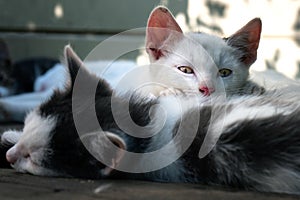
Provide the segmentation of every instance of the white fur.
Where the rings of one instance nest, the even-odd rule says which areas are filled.
[[[260,119],[267,118],[272,116],[281,115],[287,115],[291,113],[300,107],[299,98],[300,93],[293,89],[293,87],[287,87],[289,88],[284,88],[278,91],[267,93],[263,95],[259,96],[249,96],[234,98],[228,101],[228,104],[223,106],[231,105],[234,108],[230,109],[224,108],[225,112],[219,116],[217,121],[213,124],[212,129],[214,133],[221,129],[225,129],[234,124],[240,121],[245,121],[255,119]],[[223,105],[217,102],[216,102],[216,105]],[[291,94],[290,90],[295,91]]]
[[[182,166],[182,162],[177,159],[182,155],[183,144],[186,148],[186,140],[182,145],[182,138],[186,138],[181,134],[186,134],[181,132],[174,133],[174,129],[175,125],[179,122],[181,127],[183,122],[180,122],[183,117],[190,109],[194,109],[198,104],[199,106],[203,98],[200,98],[195,95],[188,98],[181,96],[171,95],[169,96],[165,96],[159,97],[159,107],[157,107],[152,111],[154,112],[153,123],[155,125],[158,123],[154,121],[161,121],[165,120],[164,126],[159,128],[161,128],[159,133],[153,137],[147,151],[154,152],[169,145],[169,148],[164,149],[164,154],[160,154],[155,157],[152,157],[153,163],[157,163],[161,164],[167,160],[175,161],[161,170],[154,173],[150,173],[151,180],[159,181],[168,180],[172,182],[178,182],[184,179],[183,175],[186,169]],[[148,162],[149,157],[145,155],[145,157],[141,159],[137,165],[143,165]],[[192,123],[194,120],[187,120]],[[158,129],[156,126],[152,129]],[[173,134],[175,133],[176,141]],[[195,133],[198,131],[194,129]],[[187,126],[192,129],[191,126]],[[186,132],[190,133],[189,131]]]
[[[250,79],[254,82],[262,86],[267,90],[279,89],[293,85],[296,86],[300,88],[300,84],[299,80],[294,80],[287,77],[281,73],[273,70],[267,70],[265,71],[251,71],[250,75]]]
[[[247,68],[243,63],[239,62],[238,58],[234,51],[233,47],[229,46],[222,38],[204,33],[188,33],[184,35],[180,33],[171,33],[176,35],[174,40],[166,41],[161,48],[167,52],[157,60],[152,61],[152,65],[148,75],[152,78],[152,80],[160,83],[164,83],[167,88],[178,90],[184,93],[192,93],[201,94],[198,89],[205,87],[210,88],[210,94],[214,92],[231,95],[233,94],[243,87],[247,80],[249,72]],[[227,77],[223,77],[219,76],[219,69],[223,68],[232,69],[233,73]],[[182,72],[177,68],[180,66],[188,66],[192,68],[194,72],[193,74],[187,74]],[[158,97],[164,88],[158,88],[156,87],[152,93]]]
[[[41,117],[36,111],[32,111],[26,118],[23,133],[21,134],[18,132],[5,132],[3,136],[5,136],[4,139],[10,137],[9,134],[15,135],[20,135],[20,137],[17,143],[10,149],[8,151],[6,155],[7,159],[17,171],[23,172],[27,172],[38,175],[54,175],[55,173],[42,167],[41,164],[42,159],[46,158],[45,152],[52,153],[47,147],[51,139],[50,134],[56,123],[56,119],[51,117],[45,118]]]
[[[239,122],[244,121],[255,119],[262,119],[278,115],[287,115],[291,113],[300,107],[299,95],[300,93],[292,87],[289,87],[275,92],[271,92],[260,96],[250,96],[238,97],[228,100],[224,105],[224,101],[213,101],[213,108],[208,131],[206,135],[202,146],[199,153],[200,158],[206,156],[213,148],[217,142],[222,133],[225,130],[233,126]],[[296,92],[293,92],[291,94],[290,89]]]
[[[159,130],[157,129],[161,128],[160,131],[162,134],[155,136],[153,142],[155,145],[154,147],[159,146],[165,144],[173,138],[173,135],[164,133],[173,133],[173,130],[176,124],[176,123],[180,122],[184,115],[192,109],[192,110],[196,109],[200,107],[202,102],[206,99],[205,98],[195,95],[187,97],[181,96],[171,95],[169,96],[164,96],[159,98],[159,106],[154,109],[154,117],[152,118],[153,122],[151,122],[155,125],[159,124],[161,125],[160,121],[164,121],[165,122],[163,127],[155,127],[152,129]]]
[[[224,121],[223,127],[226,129],[229,126],[239,121],[245,121],[253,119],[260,119],[269,117],[274,116],[277,114],[286,114],[290,113],[286,111],[276,107],[277,106],[268,105],[248,107],[247,105],[236,105],[236,106],[230,113],[225,116]],[[220,124],[216,125],[217,126]]]
[[[20,131],[16,131],[10,130],[5,132],[4,132],[1,137],[1,143],[6,144],[16,144],[19,140],[21,136],[22,132]]]
[[[206,85],[216,89],[220,88],[224,88],[219,77],[218,79],[218,68],[213,57],[209,53],[201,44],[202,40],[201,36],[190,34],[181,38],[175,45],[171,45],[167,48],[170,53],[166,56],[159,59],[155,64],[159,64],[168,68],[172,69],[173,71],[168,72],[160,66],[153,66],[152,75],[155,79],[167,81],[169,79],[168,86],[172,88],[180,89],[189,93],[199,93],[199,85]],[[194,70],[195,74],[185,74],[176,68],[180,66],[191,66]],[[207,37],[216,45],[216,49],[220,48],[221,49],[227,45],[214,37]]]

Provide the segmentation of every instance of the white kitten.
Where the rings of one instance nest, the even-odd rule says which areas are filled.
[[[175,93],[202,93],[205,97],[217,92],[226,92],[226,95],[261,93],[265,90],[248,80],[249,70],[250,66],[255,62],[257,55],[257,49],[259,44],[261,29],[261,19],[255,18],[231,36],[227,38],[222,38],[204,33],[196,32],[191,32],[184,34],[172,15],[168,9],[164,7],[157,7],[151,13],[148,20],[146,35],[146,49],[151,61],[152,65],[149,73],[153,80],[158,80],[165,84],[171,93],[175,90]],[[156,95],[165,94],[167,88],[155,87],[152,92]]]

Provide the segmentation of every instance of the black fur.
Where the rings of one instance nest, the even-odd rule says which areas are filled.
[[[7,162],[6,157],[6,152],[15,144],[3,144],[1,141],[0,143],[0,168],[11,168],[10,163]],[[0,133],[0,137],[1,139],[1,135]]]
[[[85,98],[72,96],[73,92],[73,85],[80,68],[79,63],[74,60],[68,60],[69,68],[71,79],[71,85],[66,87],[65,91],[56,91],[50,99],[46,103],[42,104],[39,110],[42,117],[55,117],[57,121],[55,128],[50,134],[52,138],[49,148],[52,151],[46,156],[43,164],[46,168],[55,169],[60,173],[75,177],[94,178],[103,178],[100,172],[105,166],[93,157],[86,149],[79,138],[74,124],[73,115],[81,115],[80,111],[76,112],[72,112],[72,98]],[[130,151],[137,152],[144,151],[148,139],[143,139],[143,143],[141,139],[128,136],[118,127],[114,120],[111,109],[111,103],[112,91],[105,81],[90,74],[82,68],[82,76],[87,78],[86,81],[97,84],[98,85],[95,96],[96,110],[99,123],[103,131],[111,131],[123,137],[128,143],[127,147]],[[145,125],[150,121],[149,116],[144,113],[149,113],[149,109],[155,102],[150,100],[146,100],[135,103],[131,103],[130,114],[133,120],[138,124]],[[126,99],[117,98],[117,103],[119,107],[125,109]],[[93,106],[89,104],[80,105],[80,110],[93,109]],[[88,127],[89,131],[94,131],[93,127]],[[131,101],[137,101],[134,97]]]
[[[300,174],[300,131],[299,127],[300,119],[300,110],[298,109],[288,115],[276,115],[266,118],[240,121],[229,126],[224,129],[220,137],[213,150],[205,157],[201,159],[198,157],[198,153],[205,137],[210,116],[211,107],[203,107],[200,112],[204,116],[200,122],[197,136],[192,144],[182,157],[184,165],[187,170],[186,178],[191,182],[198,182],[213,185],[217,185],[228,186],[236,188],[264,191],[300,193],[299,177],[294,176]],[[288,170],[294,177],[286,176],[290,179],[276,178],[271,183],[269,178],[276,177],[277,167],[281,167],[287,171],[278,172],[283,177]],[[189,117],[183,118],[187,120],[193,117],[199,111],[193,111],[188,113]],[[189,131],[189,126],[184,128]],[[183,123],[190,124],[183,120]]]
[[[235,109],[234,105],[227,102],[216,104],[203,106],[189,110],[185,114],[170,132],[161,134],[174,134],[178,131],[180,122],[185,133],[181,139],[183,141],[191,137],[193,129],[197,126],[197,134],[190,146],[178,160],[163,169],[143,174],[134,174],[118,172],[111,174],[110,178],[126,178],[168,182],[188,182],[227,186],[238,188],[263,191],[300,193],[300,131],[298,127],[300,123],[300,110],[296,109],[288,115],[276,114],[269,117],[235,121],[223,129],[221,136],[212,151],[205,157],[201,159],[197,157],[210,123],[214,123],[231,115],[220,115],[215,119],[211,119],[213,109],[218,113],[223,113],[224,109],[229,113]],[[111,104],[111,99],[115,98],[118,113],[122,118],[128,102],[130,100],[130,116],[135,123],[144,126],[150,122],[149,112],[151,107],[161,100],[150,100],[136,96],[131,99],[125,96],[121,97],[114,96],[111,89],[105,81],[90,74],[82,68],[81,75],[84,84],[97,84],[95,99],[96,105],[84,101],[72,108],[72,102],[76,97],[85,100],[86,96],[84,85],[77,85],[82,92],[74,96],[74,83],[76,86],[76,77],[80,69],[80,62],[68,59],[71,83],[64,91],[56,91],[52,97],[38,109],[40,114],[43,118],[53,117],[57,119],[55,127],[50,134],[51,141],[43,161],[44,167],[55,171],[64,176],[87,178],[104,178],[101,170],[106,167],[91,155],[85,148],[77,133],[73,116],[80,115],[86,110],[95,109],[100,126],[105,131],[109,131],[121,137],[126,143],[128,152],[147,152],[151,149],[159,148],[158,144],[153,143],[153,138],[136,138],[128,135],[117,126],[112,113]],[[270,96],[265,98],[261,95],[261,102],[257,101],[257,106],[272,105]],[[83,115],[81,120],[87,124],[86,133],[94,132],[96,127],[91,127],[88,120]],[[286,101],[280,107],[286,109]],[[200,121],[194,121],[200,113]],[[281,104],[275,98],[274,103]],[[177,148],[181,148],[179,143]]]
[[[188,182],[227,186],[244,189],[248,189],[264,191],[274,191],[274,188],[270,188],[268,180],[263,178],[273,175],[276,165],[300,173],[299,162],[300,153],[299,149],[300,145],[300,131],[297,127],[300,121],[300,110],[296,110],[288,116],[278,115],[261,119],[245,120],[235,123],[224,129],[221,136],[213,150],[206,157],[199,159],[198,154],[209,125],[212,108],[221,110],[226,108],[230,112],[234,107],[222,105],[218,107],[207,106],[192,110],[186,114],[183,118],[184,129],[186,133],[182,139],[183,140],[189,137],[189,131],[195,125],[199,126],[197,135],[192,144],[179,160],[172,164],[179,172],[178,180],[181,182]],[[41,115],[45,117],[52,116],[57,117],[58,122],[52,133],[52,138],[50,146],[53,151],[44,161],[45,167],[52,169],[57,169],[64,173],[74,177],[93,178],[103,178],[101,171],[105,166],[90,155],[81,142],[76,132],[73,120],[71,107],[72,89],[70,88],[63,92],[56,92],[51,99],[40,108]],[[128,151],[135,152],[145,152],[152,145],[151,138],[146,139],[136,138],[128,135],[118,128],[111,113],[111,101],[112,91],[104,81],[99,80],[96,98],[96,104],[97,116],[103,130],[112,132],[123,138],[127,142]],[[145,124],[149,122],[149,108],[157,102],[144,100],[135,97],[131,102],[131,116],[135,122]],[[175,181],[162,174],[167,174],[170,166],[160,170],[143,174],[130,174],[118,172],[113,173],[110,177],[119,178],[129,178],[160,181]],[[200,112],[200,119],[199,124],[194,124],[193,117]],[[118,98],[120,109],[126,103],[126,99]],[[90,75],[89,80],[98,81],[98,79]],[[178,126],[175,126],[173,133],[177,132]],[[89,109],[89,105],[84,105],[85,109]],[[289,180],[294,183],[295,180]]]

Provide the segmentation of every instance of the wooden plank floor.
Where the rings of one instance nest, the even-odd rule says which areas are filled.
[[[64,178],[42,177],[19,173],[12,169],[0,168],[0,199],[3,200],[32,199],[45,199],[58,200],[67,199],[78,200],[103,199],[107,200],[114,199],[133,200],[131,199],[158,200],[162,199],[166,200],[170,199],[175,200],[179,199],[220,200],[283,200],[300,199],[299,196],[264,193],[251,192],[232,190],[222,188],[210,187],[194,184],[159,183],[128,180],[89,180]],[[7,124],[5,125],[0,125],[0,133],[8,129],[18,129],[22,128],[22,124]]]
[[[125,180],[87,180],[60,178],[41,177],[18,173],[10,169],[0,169],[0,196],[2,200],[7,199],[49,199],[54,200],[69,199],[76,200],[83,199],[87,200],[92,199],[103,199],[107,200],[112,199],[121,199],[126,200],[139,199],[148,200],[170,199],[174,200],[179,199],[188,199],[233,200],[277,200],[300,199],[294,196],[270,194],[238,191],[229,191],[192,184],[172,184]]]

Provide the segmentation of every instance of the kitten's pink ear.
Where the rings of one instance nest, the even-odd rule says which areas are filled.
[[[111,158],[111,166],[107,166],[103,169],[102,170],[102,175],[107,176],[108,176],[121,161],[124,155],[124,151],[121,151],[127,149],[126,145],[123,139],[120,138],[120,137],[113,133],[106,131],[105,134],[108,139],[115,145],[118,147],[118,150],[114,152]]]
[[[239,55],[240,57],[240,61],[244,63],[248,67],[256,61],[257,55],[257,51],[259,44],[262,25],[261,21],[259,18],[255,18],[249,22],[243,27],[234,34],[228,38],[226,40],[228,45],[229,45],[235,48],[240,51],[241,55]]]
[[[167,8],[160,6],[154,9],[151,13],[148,19],[146,34],[146,48],[147,52],[149,55],[151,60],[157,60],[162,56],[163,56],[162,48],[166,43],[169,38],[170,40],[169,36],[175,31],[179,33],[183,33],[181,29],[175,20],[173,16]]]

